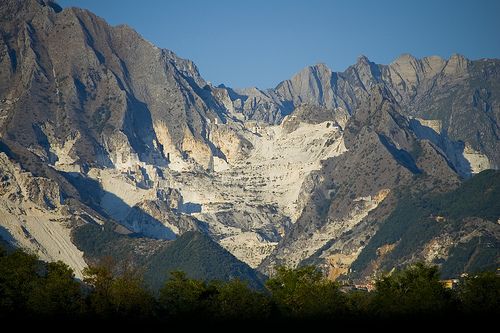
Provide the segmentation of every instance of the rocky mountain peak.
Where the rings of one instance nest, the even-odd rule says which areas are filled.
[[[458,54],[453,54],[448,60],[444,69],[444,73],[450,75],[462,75],[466,73],[469,66],[470,61],[462,55]]]
[[[421,71],[421,66],[418,60],[413,56],[409,54],[403,54],[390,64],[389,66],[393,72],[400,76],[400,78],[406,82],[411,86],[415,86],[418,82]]]
[[[275,90],[279,96],[283,97],[284,99],[292,101],[294,105],[299,105],[303,103],[325,105],[331,105],[331,87],[332,71],[324,64],[315,64],[317,65],[307,67],[296,74],[289,80],[284,81],[277,86]]]
[[[409,63],[417,61],[417,58],[412,55],[413,54],[407,53],[403,53],[395,59],[392,63],[396,63],[401,64]]]
[[[364,55],[361,55],[357,57],[356,64],[364,65],[369,64],[371,63],[368,57]]]
[[[314,70],[322,73],[329,73],[333,72],[331,70],[326,63],[320,62],[312,66],[309,67]]]
[[[293,77],[289,80],[295,84],[302,85],[302,84],[307,85],[309,81],[330,79],[332,73],[330,69],[325,63],[319,63],[314,65],[306,67],[294,75]]]
[[[427,77],[434,77],[439,73],[440,73],[446,64],[446,60],[439,56],[430,56],[428,57],[424,57],[421,61],[423,65],[423,69],[426,74]]]
[[[49,16],[59,12],[62,10],[55,2],[47,0],[25,0],[27,1],[19,0],[5,1],[0,6],[0,15],[4,21],[15,23],[17,22],[36,19],[37,20],[43,20],[48,18]]]
[[[362,55],[358,57],[358,58],[356,63],[352,66],[347,69],[345,73],[350,76],[354,77],[361,84],[364,90],[368,92],[370,90],[377,84],[379,83],[381,74],[379,66],[369,60],[367,56]]]

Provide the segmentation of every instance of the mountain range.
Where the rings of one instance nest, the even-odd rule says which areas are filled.
[[[458,54],[446,59],[435,56],[418,59],[406,53],[388,65],[375,64],[363,55],[343,72],[332,72],[324,63],[308,67],[271,89],[216,87],[203,79],[194,63],[150,43],[127,25],[111,26],[91,12],[76,8],[63,9],[51,0],[7,0],[0,5],[0,225],[0,237],[10,245],[29,248],[46,261],[64,260],[81,278],[82,270],[107,255],[144,269],[152,284],[159,286],[170,270],[181,269],[198,278],[215,279],[243,278],[258,288],[277,265],[316,265],[332,278],[368,279],[374,274],[419,260],[440,264],[448,276],[498,266],[500,259],[500,196],[499,192],[500,140],[500,59],[470,60]]]

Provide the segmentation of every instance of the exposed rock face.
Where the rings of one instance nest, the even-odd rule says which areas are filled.
[[[169,242],[191,231],[202,232],[235,256],[253,267],[269,273],[275,264],[320,264],[334,279],[345,273],[371,250],[367,244],[380,235],[381,225],[398,206],[402,191],[446,192],[458,187],[461,181],[481,171],[500,166],[499,134],[500,100],[499,60],[470,61],[456,54],[447,60],[436,57],[418,59],[405,54],[388,65],[376,65],[363,56],[343,73],[334,73],[324,63],[310,66],[274,88],[263,91],[256,88],[236,90],[223,86],[214,87],[204,81],[193,63],[152,45],[127,26],[112,27],[90,12],[74,8],[63,10],[50,1],[10,0],[0,6],[0,79],[0,236],[10,242],[39,251],[46,260],[63,259],[78,272],[102,254],[122,249],[140,265],[168,248]],[[450,242],[467,240],[442,233],[418,249],[418,257],[428,260],[446,260]],[[361,268],[366,274],[399,262],[389,258],[399,251],[400,240],[376,245],[376,259]],[[412,257],[400,256],[401,262],[411,262]],[[489,225],[494,240],[498,232]],[[72,235],[77,238],[78,249],[73,243]],[[478,221],[466,225],[484,226]],[[468,234],[474,228],[460,229]]]
[[[458,174],[459,173],[462,177],[467,178],[482,171],[493,167],[488,157],[487,156],[476,151],[467,143],[452,141],[447,134],[447,133],[442,130],[442,125],[441,121],[431,120],[424,120],[416,118],[410,120],[410,126],[419,139],[427,140],[446,157],[448,161]]]
[[[0,42],[3,53],[0,62],[6,76],[0,94],[2,114],[2,136],[39,152],[53,164],[70,165],[116,166],[120,168],[137,160],[153,164],[167,164],[168,154],[189,156],[205,168],[210,168],[212,155],[219,148],[207,138],[209,123],[226,123],[226,107],[214,96],[213,89],[200,76],[196,67],[191,61],[179,58],[170,51],[159,49],[140,37],[136,32],[126,26],[111,27],[88,11],[72,8],[57,12],[46,2],[16,0],[2,6],[2,17],[13,17],[2,21],[3,38]]]
[[[146,200],[136,204],[130,211],[122,223],[130,230],[150,238],[169,239],[175,239],[177,235],[182,234],[188,231],[201,231],[198,221],[192,217],[174,212],[166,201],[158,200]]]
[[[333,120],[313,124],[296,122],[293,132],[289,130],[285,122],[281,125],[272,126],[249,124],[244,134],[248,143],[253,148],[248,150],[248,154],[234,160],[227,158],[232,163],[227,168],[213,173],[181,173],[172,176],[170,186],[177,188],[182,195],[186,212],[190,208],[193,216],[207,223],[208,232],[237,257],[255,267],[269,254],[299,215],[302,208],[298,200],[303,182],[312,171],[321,168],[321,160],[341,154],[345,151],[342,138],[342,129],[335,125]]]
[[[486,59],[471,61],[460,55],[454,55],[447,60],[434,56],[418,59],[405,53],[389,65],[377,65],[361,55],[356,64],[339,73],[333,72],[322,64],[309,67],[301,71],[289,80],[284,81],[275,88],[262,91],[255,88],[238,91],[238,94],[229,94],[236,110],[243,113],[247,119],[278,123],[298,106],[305,104],[324,107],[334,110],[340,108],[350,114],[354,113],[369,96],[372,88],[378,84],[383,85],[393,96],[396,102],[401,105],[401,112],[406,115],[441,122],[441,131],[454,141],[463,141],[475,151],[488,157],[491,166],[497,168],[500,164],[498,144],[500,135],[500,105],[499,84],[500,62],[496,59]]]
[[[48,261],[61,260],[65,262],[73,268],[77,277],[82,277],[82,271],[86,266],[83,255],[72,242],[70,237],[71,227],[82,222],[84,218],[99,222],[99,215],[91,210],[82,209],[76,205],[67,205],[62,203],[60,186],[54,181],[44,177],[37,177],[29,172],[23,171],[20,166],[3,153],[0,153],[0,237],[14,245],[24,247],[38,254],[40,258]]]
[[[232,163],[247,157],[253,148],[251,142],[238,133],[234,128],[226,125],[220,125],[214,124],[210,129],[209,137],[211,142],[218,147],[219,151],[223,155],[215,156],[223,159],[227,162]]]
[[[348,122],[344,131],[344,140],[346,152],[336,157],[332,157],[323,162],[322,168],[314,173],[310,184],[306,183],[301,192],[304,207],[299,218],[282,240],[273,254],[264,261],[262,268],[268,270],[277,264],[287,264],[296,265],[313,256],[327,257],[329,253],[334,253],[335,245],[332,241],[336,240],[358,228],[366,228],[363,224],[368,222],[367,215],[382,202],[393,189],[413,182],[415,178],[425,174],[428,178],[443,179],[447,186],[456,185],[459,181],[455,173],[449,168],[445,157],[424,142],[420,142],[409,126],[409,120],[399,113],[399,109],[390,93],[383,88],[375,87],[371,92],[371,98],[362,105]],[[344,241],[351,243],[350,247],[342,247],[343,254],[358,254],[366,238],[371,234],[365,229],[361,234],[354,233]]]

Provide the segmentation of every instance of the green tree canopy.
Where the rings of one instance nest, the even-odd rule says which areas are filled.
[[[312,266],[305,266],[294,269],[283,267],[278,267],[274,276],[267,281],[266,285],[282,314],[286,316],[305,317],[323,317],[340,313],[344,307],[345,301],[344,295],[340,292],[338,284],[326,279],[321,272]]]
[[[84,312],[85,306],[80,283],[76,280],[72,269],[67,265],[60,261],[48,263],[46,266],[46,272],[43,277],[38,279],[38,285],[31,293],[28,302],[28,306],[35,314],[43,316],[49,316],[55,314],[59,316],[68,317],[80,315]]]
[[[434,313],[441,313],[452,307],[453,303],[451,292],[445,288],[439,280],[439,271],[437,266],[431,266],[424,263],[416,263],[403,270],[397,270],[381,278],[376,281],[376,290],[373,303],[373,312],[384,315],[431,315]]]
[[[183,317],[198,316],[206,312],[207,306],[207,301],[210,295],[209,289],[203,281],[188,278],[184,272],[174,271],[170,273],[172,277],[168,280],[160,291],[160,295],[159,300],[161,305],[167,316],[180,318]]]
[[[463,310],[467,313],[476,315],[481,314],[489,315],[492,314],[500,314],[500,276],[499,276],[493,272],[484,272],[466,277],[461,283],[458,291]]]
[[[113,263],[109,260],[105,260],[100,265],[92,266],[84,270],[84,282],[91,287],[91,292],[89,297],[91,309],[96,315],[103,317],[121,317],[129,319],[139,319],[153,316],[155,309],[155,301],[153,296],[144,286],[143,281],[138,272],[126,267],[120,270],[119,274],[113,272]]]
[[[0,316],[7,316],[11,313],[16,313],[25,308],[28,300],[39,283],[40,277],[37,273],[43,268],[36,255],[27,253],[21,250],[17,250],[12,253],[8,254],[4,251],[0,253]]]
[[[270,314],[270,310],[271,306],[269,297],[248,287],[248,284],[240,280],[236,279],[228,282],[219,282],[212,284],[216,291],[212,297],[211,301],[212,305],[211,310],[217,318],[233,320],[264,320],[268,318]]]

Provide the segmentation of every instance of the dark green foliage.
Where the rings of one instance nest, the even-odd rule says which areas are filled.
[[[466,318],[473,318],[479,314],[487,321],[500,313],[500,276],[491,272],[481,273],[463,279],[456,290],[446,289],[440,281],[437,267],[419,263],[384,276],[376,281],[376,291],[370,292],[353,290],[342,292],[337,284],[328,280],[315,267],[307,266],[295,269],[280,267],[276,269],[276,274],[266,284],[268,292],[259,291],[249,288],[246,283],[239,280],[207,282],[190,278],[183,272],[173,272],[156,297],[145,287],[140,273],[127,267],[115,269],[113,259],[108,259],[85,270],[83,283],[76,281],[71,270],[61,262],[45,263],[38,260],[36,256],[19,251],[8,253],[0,249],[0,317],[4,322],[9,319],[69,319],[82,321],[95,320],[111,320],[116,324],[126,324],[138,321],[145,323],[157,322],[163,325],[194,323],[204,324],[241,321],[252,323],[275,322],[294,325],[306,319],[310,323],[355,323],[361,320],[407,319],[412,316],[419,319],[446,318],[457,315]]]
[[[237,279],[225,283],[219,282],[211,285],[212,288],[215,288],[216,292],[212,299],[215,304],[211,311],[216,319],[225,320],[243,320],[247,321],[264,320],[269,319],[271,312],[271,299],[266,295],[255,291],[249,288],[247,284]]]
[[[486,237],[475,237],[464,243],[459,243],[453,248],[450,251],[448,259],[441,265],[442,277],[455,277],[459,276],[465,271],[473,273],[485,270],[494,270],[500,263],[500,241],[492,236]]]
[[[370,305],[373,304],[374,293],[363,290],[353,290],[346,294],[346,310],[352,318],[368,318],[372,316],[373,307]]]
[[[500,277],[493,272],[484,272],[464,278],[459,288],[458,293],[464,313],[477,315],[482,314],[488,315],[493,313],[500,314]]]
[[[305,266],[296,269],[292,269],[284,267],[278,267],[275,276],[267,281],[266,285],[269,290],[281,313],[286,316],[311,318],[312,317],[324,317],[341,313],[345,307],[345,297],[340,291],[337,284],[324,278],[322,273],[312,266]]]
[[[453,219],[459,219],[470,216],[481,217],[485,219],[492,220],[498,219],[500,215],[500,171],[492,170],[485,170],[464,183],[460,188],[450,193],[437,198],[437,207],[443,211],[448,216]]]
[[[439,280],[439,272],[437,266],[431,266],[421,263],[417,263],[404,270],[395,272],[380,279],[376,282],[376,292],[372,303],[373,309],[372,311],[382,316],[392,316],[396,315],[403,316],[430,316],[434,314],[442,314],[454,308],[451,292],[445,288]]]
[[[110,290],[114,278],[111,269],[108,265],[101,265],[87,268],[84,273],[85,275],[84,282],[93,288],[93,289],[88,298],[89,304],[89,310],[96,315],[105,316],[109,316],[112,311],[112,304],[110,298]]]
[[[32,293],[38,285],[41,278],[38,273],[41,268],[36,256],[27,253],[20,250],[7,255],[4,250],[0,255],[0,316],[8,316],[9,313],[16,313],[26,308],[29,299]]]
[[[57,314],[64,317],[79,316],[84,312],[85,306],[80,283],[76,282],[72,269],[62,262],[59,261],[46,264],[46,271],[42,276],[36,288],[32,292],[28,301],[28,308],[35,313],[42,316],[49,316],[52,314]]]
[[[83,313],[84,307],[81,286],[74,278],[73,271],[65,264],[61,262],[45,263],[39,261],[36,255],[18,250],[8,254],[4,251],[0,253],[0,317],[8,318],[12,315],[16,316],[22,313],[31,316],[49,317],[55,315],[65,318],[76,317]]]
[[[168,280],[160,291],[160,295],[159,300],[164,312],[168,317],[185,318],[195,318],[205,314],[208,307],[207,301],[208,295],[206,284],[202,281],[188,278],[184,272],[176,271],[171,273],[171,278]]]
[[[270,312],[270,300],[266,295],[249,288],[247,284],[237,279],[228,282],[214,281],[207,283],[200,280],[192,279],[188,278],[184,272],[174,271],[169,279],[160,291],[159,301],[165,316],[172,319],[211,320],[261,320],[268,319]]]
[[[103,318],[116,317],[125,318],[126,320],[152,318],[155,310],[155,301],[152,295],[144,286],[142,279],[138,273],[128,268],[122,269],[119,275],[113,274],[114,269],[109,262],[88,268],[84,272],[84,282],[89,285],[92,289],[88,297],[90,305],[89,311],[94,315]]]

